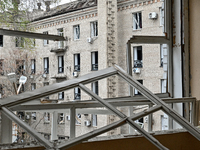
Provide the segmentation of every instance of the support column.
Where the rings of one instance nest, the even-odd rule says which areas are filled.
[[[1,116],[1,143],[5,144],[8,143],[12,143],[12,121],[6,116],[2,113]]]
[[[152,130],[152,122],[153,114],[149,114],[148,117],[148,132],[151,132]],[[149,104],[149,109],[152,107],[154,106],[151,104]]]
[[[70,139],[76,138],[75,137],[75,130],[76,126],[75,128],[75,122],[76,112],[75,107],[72,107],[70,110]]]
[[[51,140],[53,141],[54,140],[58,140],[57,131],[57,126],[58,122],[57,124],[58,117],[58,113],[56,110],[54,113],[53,111],[52,118],[51,132]]]
[[[133,106],[130,106],[129,109],[129,116],[132,116],[133,114]],[[130,124],[129,126],[129,134],[133,134],[134,130],[134,129]]]

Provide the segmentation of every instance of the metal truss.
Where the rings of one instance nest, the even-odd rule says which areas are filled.
[[[157,96],[150,91],[119,67],[119,66],[115,65],[115,66],[89,74],[82,76],[82,77],[58,83],[29,92],[26,92],[19,95],[6,98],[1,101],[1,111],[9,118],[18,124],[31,135],[36,139],[43,145],[48,149],[58,149],[63,150],[68,148],[81,142],[101,134],[113,129],[121,126],[127,123],[134,128],[139,132],[147,139],[158,148],[162,150],[169,150],[164,146],[160,142],[134,122],[137,119],[153,113],[159,110],[162,110],[176,121],[197,139],[200,140],[200,132],[193,126],[181,116],[171,108]],[[78,86],[85,92],[95,100],[99,102],[102,106],[107,108],[110,111],[118,116],[121,120],[86,134],[70,140],[63,144],[56,146],[46,140],[28,125],[18,118],[10,109],[17,108],[16,106],[25,102],[28,102],[46,96],[66,90],[71,89]],[[108,101],[103,99],[94,93],[84,85],[101,79],[106,78],[113,75],[117,75],[122,78],[126,81],[133,87],[139,90],[147,100],[154,104],[154,107],[152,107],[147,110],[128,117],[117,109]],[[70,110],[74,113],[75,111]],[[45,107],[42,108],[45,109]]]

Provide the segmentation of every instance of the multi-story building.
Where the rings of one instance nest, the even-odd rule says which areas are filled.
[[[84,0],[71,2],[55,8],[49,11],[43,11],[39,9],[33,11],[30,26],[34,28],[35,32],[40,33],[64,36],[66,40],[63,42],[54,42],[46,40],[35,40],[35,46],[34,51],[35,55],[30,55],[31,72],[29,78],[31,90],[45,86],[87,74],[117,64],[126,70],[127,68],[127,49],[126,44],[129,39],[135,35],[163,35],[163,2],[159,0],[144,0],[140,1],[134,0],[92,0],[82,1]],[[151,45],[147,44],[131,44],[132,53],[131,55],[133,68],[132,72],[134,78],[144,85],[154,93],[166,92],[166,88],[163,65],[163,60],[164,56],[163,51],[163,45],[155,44]],[[125,96],[129,95],[128,90],[128,85],[116,76],[111,77],[86,86],[91,89],[102,98],[111,98]],[[76,136],[104,126],[119,119],[113,115],[91,114],[77,114],[76,121]],[[51,121],[52,112],[32,112],[31,126],[48,138],[50,137],[51,129]],[[91,98],[77,87],[73,90],[65,91],[44,98],[41,103],[49,102],[55,100],[60,103],[69,101],[90,100]],[[69,136],[69,123],[70,117],[68,112],[58,112],[58,137],[63,138]],[[1,36],[0,42],[1,50],[1,59],[7,56],[7,52],[3,51],[5,49],[13,49],[17,44],[10,45],[6,39],[11,37]],[[161,118],[164,114],[160,112],[154,116],[154,126],[153,130],[162,130],[162,125]],[[128,132],[128,126],[108,132],[108,135],[124,133]],[[120,108],[124,113],[128,113],[128,108]],[[133,89],[134,95],[140,94],[137,89]],[[143,123],[146,129],[145,118],[138,121]],[[141,108],[135,108],[135,112],[146,108],[146,106]]]

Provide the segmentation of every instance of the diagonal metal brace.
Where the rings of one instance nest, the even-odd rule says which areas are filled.
[[[2,109],[2,113],[6,115],[6,116],[12,120],[20,126],[25,130],[36,139],[43,145],[47,148],[50,149],[54,146],[47,140],[38,133],[27,124],[21,120],[11,111],[5,107],[0,108]]]
[[[110,110],[122,119],[126,118],[127,116],[125,115],[117,109],[97,95],[85,86],[83,84],[79,84],[79,87],[85,92],[93,98],[98,101],[104,106],[108,109]],[[156,139],[143,129],[137,124],[133,121],[132,122],[131,118],[129,118],[126,120],[128,124],[129,124],[139,132],[147,139],[153,144],[161,150],[169,150],[165,147]]]

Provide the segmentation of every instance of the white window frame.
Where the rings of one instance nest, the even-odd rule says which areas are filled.
[[[141,95],[141,94],[135,87],[134,91],[134,95]],[[136,80],[139,82],[143,85],[143,80],[141,78],[140,80]]]
[[[44,123],[49,123],[50,121],[50,113],[48,112],[44,112]]]
[[[64,56],[58,56],[58,73],[64,73]]]
[[[133,13],[133,30],[138,30],[142,29],[142,12],[137,12]],[[141,15],[141,19],[140,17]],[[141,25],[141,26],[140,27],[140,25]]]
[[[160,7],[159,6],[160,18],[160,26],[164,26],[164,8]]]
[[[98,95],[99,93],[99,88],[98,81],[94,82],[92,84],[92,91],[96,94]]]
[[[76,54],[74,54],[74,71],[78,71],[79,73],[80,69],[80,61],[81,57],[80,59],[80,53]]]
[[[74,89],[74,100],[81,100],[81,92],[80,88],[76,87]]]
[[[97,37],[98,35],[98,23],[99,22],[95,21],[90,23],[91,33],[91,37],[94,38],[92,37]]]
[[[31,59],[31,74],[35,74],[36,70],[36,64],[35,59]]]
[[[64,92],[59,92],[58,95],[58,100],[64,100]]]
[[[62,28],[61,28],[57,29],[57,31],[58,35],[64,37],[64,29]],[[58,41],[58,49],[63,49],[64,47],[64,41]]]
[[[79,40],[80,38],[80,25],[76,25],[73,27],[74,33],[74,40]]]
[[[92,126],[97,127],[97,115],[96,114],[92,114]]]
[[[44,57],[44,73],[49,74],[49,57]]]
[[[133,51],[134,63],[133,64],[134,68],[143,68],[143,53],[142,46],[135,46],[134,48],[133,46]],[[141,56],[142,54],[141,58],[142,57],[141,61],[138,57],[138,51],[141,51]]]
[[[91,70],[93,71],[97,71],[98,69],[98,51],[94,51],[96,52],[91,52]]]
[[[36,89],[36,83],[31,83],[31,91],[32,91]]]
[[[32,112],[31,115],[33,121],[36,121],[37,117],[36,119],[36,112]]]
[[[49,40],[44,39],[43,41],[43,45],[46,46],[49,44]],[[48,36],[48,31],[44,31],[46,32],[43,32],[43,34],[47,34]]]

